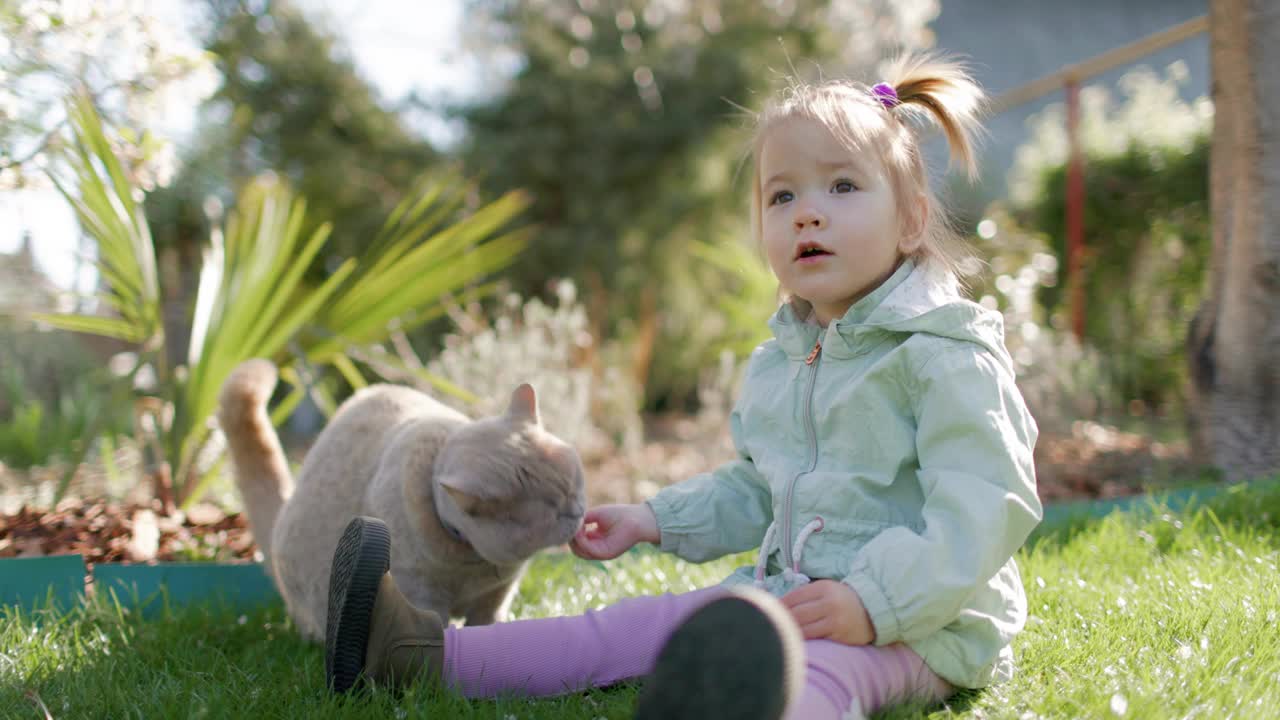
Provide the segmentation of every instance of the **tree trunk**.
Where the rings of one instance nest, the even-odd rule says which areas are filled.
[[[1207,293],[1189,333],[1188,347],[1192,373],[1191,412],[1192,447],[1199,459],[1222,470],[1227,480],[1250,479],[1280,471],[1280,72],[1280,4],[1273,0],[1210,0],[1210,46],[1215,113],[1210,166],[1210,182],[1213,249]]]

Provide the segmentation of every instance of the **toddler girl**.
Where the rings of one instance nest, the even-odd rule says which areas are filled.
[[[999,315],[961,297],[957,254],[928,180],[912,116],[933,120],[944,131],[953,157],[974,172],[972,139],[981,92],[959,65],[918,55],[896,62],[888,81],[869,87],[845,81],[793,87],[759,114],[754,143],[752,226],[786,299],[769,323],[775,337],[754,350],[729,424],[738,456],[719,468],[664,489],[645,503],[592,508],[571,546],[583,558],[611,559],[642,541],[695,562],[759,547],[756,565],[739,569],[719,586],[684,594],[632,598],[584,615],[455,628],[405,602],[387,570],[387,544],[374,519],[355,519],[335,554],[327,645],[329,683],[343,691],[361,675],[390,685],[424,673],[470,698],[509,693],[545,696],[647,676],[638,708],[642,717],[856,718],[893,702],[940,702],[957,688],[979,688],[1011,677],[1011,640],[1026,622],[1025,596],[1013,556],[1041,517],[1031,458],[1037,430],[1017,389]]]

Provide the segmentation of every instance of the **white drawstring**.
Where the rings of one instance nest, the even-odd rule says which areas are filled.
[[[824,526],[824,520],[818,515],[803,527],[793,546],[793,567],[784,570],[783,577],[788,583],[797,582],[802,585],[806,584],[811,581],[808,576],[800,572],[800,567],[804,546],[810,535],[821,530]]]
[[[767,529],[758,557],[754,577],[754,586],[763,588],[764,584],[765,571],[770,547],[776,534],[777,528],[777,523],[775,520]]]
[[[782,574],[784,579],[787,583],[798,582],[802,585],[810,582],[810,578],[799,571],[804,547],[808,539],[813,533],[821,531],[824,526],[824,521],[819,515],[806,524],[799,533],[793,546],[793,567],[785,568]],[[768,553],[777,529],[776,521],[769,526],[757,561],[754,584],[758,587],[763,587]]]

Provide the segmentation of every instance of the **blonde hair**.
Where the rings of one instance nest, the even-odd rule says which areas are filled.
[[[751,228],[757,247],[761,247],[763,206],[759,159],[763,144],[770,130],[783,120],[800,117],[818,122],[852,152],[876,155],[885,171],[897,205],[899,223],[912,216],[916,197],[924,196],[928,207],[918,246],[908,255],[918,262],[935,261],[958,278],[965,276],[966,244],[952,228],[945,211],[932,192],[918,137],[909,120],[930,120],[942,130],[949,144],[951,163],[963,166],[970,180],[977,178],[976,143],[980,128],[978,115],[985,96],[962,64],[935,54],[913,54],[900,57],[890,64],[884,81],[897,93],[897,102],[887,107],[868,85],[847,80],[828,81],[815,85],[795,82],[757,115],[752,150],[754,163]]]

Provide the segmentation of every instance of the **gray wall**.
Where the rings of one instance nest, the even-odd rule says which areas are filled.
[[[941,0],[940,16],[932,23],[938,49],[968,57],[977,79],[992,97],[1055,71],[1207,13],[1209,5],[1203,0],[1022,0]],[[1007,172],[1012,164],[1015,149],[1028,138],[1026,119],[1053,102],[1064,102],[1064,93],[1058,92],[987,119],[986,126],[990,133],[982,157],[983,180],[979,189],[954,188],[954,201],[970,211],[1004,195]],[[1182,88],[1183,97],[1191,99],[1209,94],[1208,33],[1204,33],[1148,56],[1127,67],[1121,67],[1087,81],[1086,85],[1107,84],[1119,98],[1117,80],[1134,66],[1147,65],[1162,75],[1169,64],[1180,59],[1188,65],[1189,78]],[[945,162],[945,145],[936,140],[929,143],[928,154],[936,167]]]

